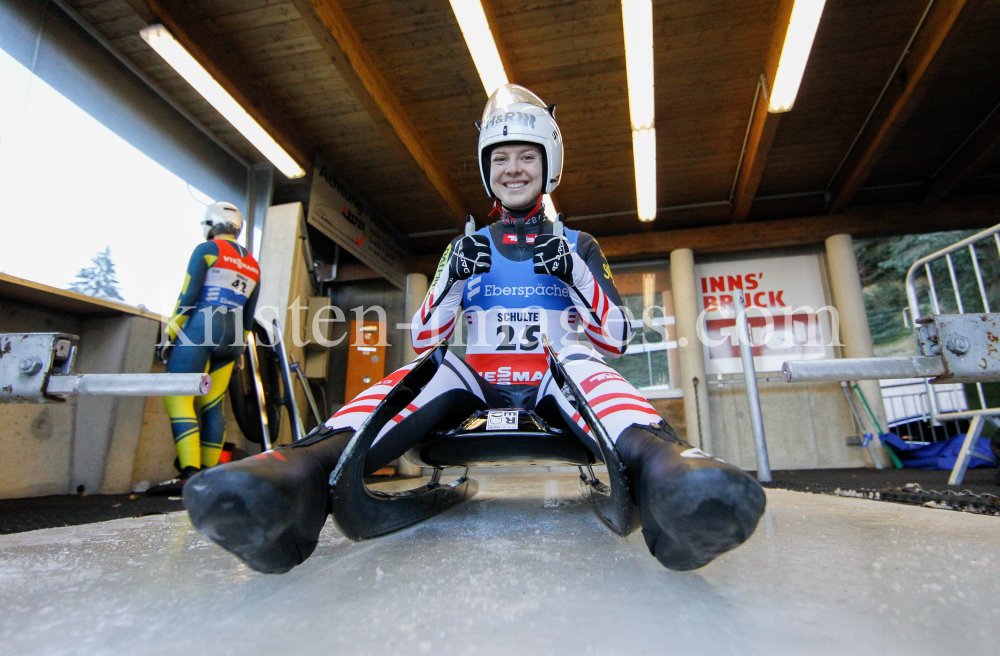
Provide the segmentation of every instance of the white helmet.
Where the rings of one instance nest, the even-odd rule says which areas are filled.
[[[522,86],[513,84],[505,84],[497,89],[487,102],[481,122],[476,123],[480,130],[478,146],[480,171],[483,183],[491,198],[495,196],[489,182],[488,156],[494,147],[503,143],[520,142],[536,144],[541,147],[543,155],[544,193],[550,193],[559,185],[563,163],[563,143],[561,133],[554,117],[555,105],[548,106],[534,93]]]
[[[216,234],[225,233],[238,236],[242,230],[243,220],[241,212],[234,204],[226,202],[217,202],[207,206],[204,220],[202,224],[205,239],[209,239]]]

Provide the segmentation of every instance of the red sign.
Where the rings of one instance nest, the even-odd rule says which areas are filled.
[[[827,304],[820,260],[814,254],[706,263],[696,266],[700,312],[699,337],[704,341],[706,374],[740,373],[742,368],[732,300],[742,292],[748,310],[747,317],[751,334],[751,343],[757,371],[780,371],[784,361],[802,359],[825,359],[834,357],[836,310]]]

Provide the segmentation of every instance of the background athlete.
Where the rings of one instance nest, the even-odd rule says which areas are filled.
[[[449,351],[441,367],[412,403],[384,427],[368,454],[365,468],[372,471],[403,454],[439,423],[457,423],[479,409],[505,407],[532,409],[545,419],[561,419],[599,456],[599,449],[576,411],[570,406],[549,376],[540,336],[547,335],[617,446],[636,499],[649,549],[668,568],[683,570],[699,567],[750,537],[764,509],[764,492],[751,477],[680,440],[647,401],[600,357],[620,357],[631,338],[631,327],[603,255],[593,237],[570,229],[558,237],[544,215],[541,197],[558,186],[562,169],[562,139],[551,108],[525,88],[507,84],[491,96],[480,124],[479,157],[483,183],[493,199],[496,222],[472,235],[456,238],[445,251],[427,295],[411,324],[414,348],[421,352],[452,336],[464,315],[468,330],[467,354],[464,360]],[[196,528],[261,572],[284,572],[303,561],[314,549],[327,513],[328,477],[355,430],[412,367],[412,362],[365,391],[337,412],[322,429],[297,444],[201,474],[185,491],[185,502]],[[580,325],[592,347],[577,340]]]
[[[243,225],[242,215],[234,204],[219,202],[208,206],[202,224],[206,241],[195,248],[190,259],[176,307],[167,329],[170,346],[164,349],[168,373],[209,373],[212,379],[211,391],[205,396],[171,396],[165,398],[180,469],[180,476],[148,490],[151,495],[179,495],[185,482],[198,471],[212,467],[218,463],[225,438],[224,398],[235,360],[242,354],[246,329],[253,319],[259,288],[260,268],[248,250],[236,242]]]

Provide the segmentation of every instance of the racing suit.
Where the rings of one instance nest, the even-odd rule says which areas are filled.
[[[597,455],[598,447],[585,423],[548,376],[542,339],[545,335],[562,356],[570,372],[614,441],[631,424],[649,425],[663,422],[654,409],[621,375],[604,363],[601,356],[617,358],[624,352],[632,335],[629,318],[624,311],[608,265],[593,236],[573,230],[565,230],[574,263],[570,284],[552,275],[535,274],[533,245],[538,234],[552,235],[552,225],[539,213],[525,220],[524,248],[519,247],[515,221],[502,219],[476,232],[489,242],[492,264],[488,272],[459,281],[448,275],[449,259],[461,238],[456,238],[445,251],[425,299],[411,322],[412,343],[418,354],[454,336],[459,321],[467,322],[467,350],[464,360],[450,351],[443,365],[410,406],[387,425],[370,450],[367,468],[374,470],[401,455],[434,426],[454,412],[470,414],[472,409],[518,407],[537,410],[541,416],[559,414]],[[412,363],[385,378],[340,409],[325,425],[331,429],[355,429],[411,367]],[[593,346],[593,350],[579,340],[579,325]]]
[[[410,404],[382,428],[366,457],[366,470],[373,471],[404,454],[441,422],[456,424],[478,409],[514,407],[532,409],[545,419],[560,418],[599,457],[599,449],[586,424],[553,383],[543,351],[542,336],[547,336],[617,447],[638,506],[646,542],[652,554],[669,569],[694,569],[748,539],[764,509],[764,493],[753,478],[683,442],[632,385],[602,360],[625,352],[632,330],[606,262],[592,236],[569,229],[561,239],[539,212],[517,219],[501,209],[502,219],[473,235],[456,238],[445,251],[427,296],[410,324],[415,350],[424,351],[455,334],[458,321],[466,320],[469,337],[465,359],[449,351],[435,374]],[[351,400],[318,431],[296,444],[200,473],[184,491],[185,504],[196,528],[260,572],[286,572],[312,554],[326,517],[329,477],[354,432],[416,363],[401,368]],[[579,341],[579,326],[594,348]],[[249,509],[237,518],[233,508]]]
[[[169,396],[165,400],[182,475],[187,468],[209,468],[218,463],[225,438],[225,421],[223,401],[235,361],[243,351],[243,333],[253,319],[258,295],[260,274],[257,262],[246,249],[227,236],[221,236],[198,245],[192,253],[174,315],[168,325],[168,336],[173,344],[167,364],[167,373],[208,373],[212,379],[211,391],[205,396]]]

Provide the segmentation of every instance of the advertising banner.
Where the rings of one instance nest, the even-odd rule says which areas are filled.
[[[308,223],[317,229],[366,265],[384,277],[397,288],[405,289],[406,263],[410,254],[408,240],[403,233],[372,211],[368,204],[351,192],[346,186],[321,159],[317,158],[313,176],[308,214]]]
[[[700,313],[698,329],[704,347],[706,374],[741,373],[742,369],[733,306],[733,291],[744,290],[755,370],[769,372],[780,371],[783,362],[790,360],[809,360],[835,358],[833,320],[837,312],[826,303],[818,255],[755,259],[696,265],[695,270]]]

